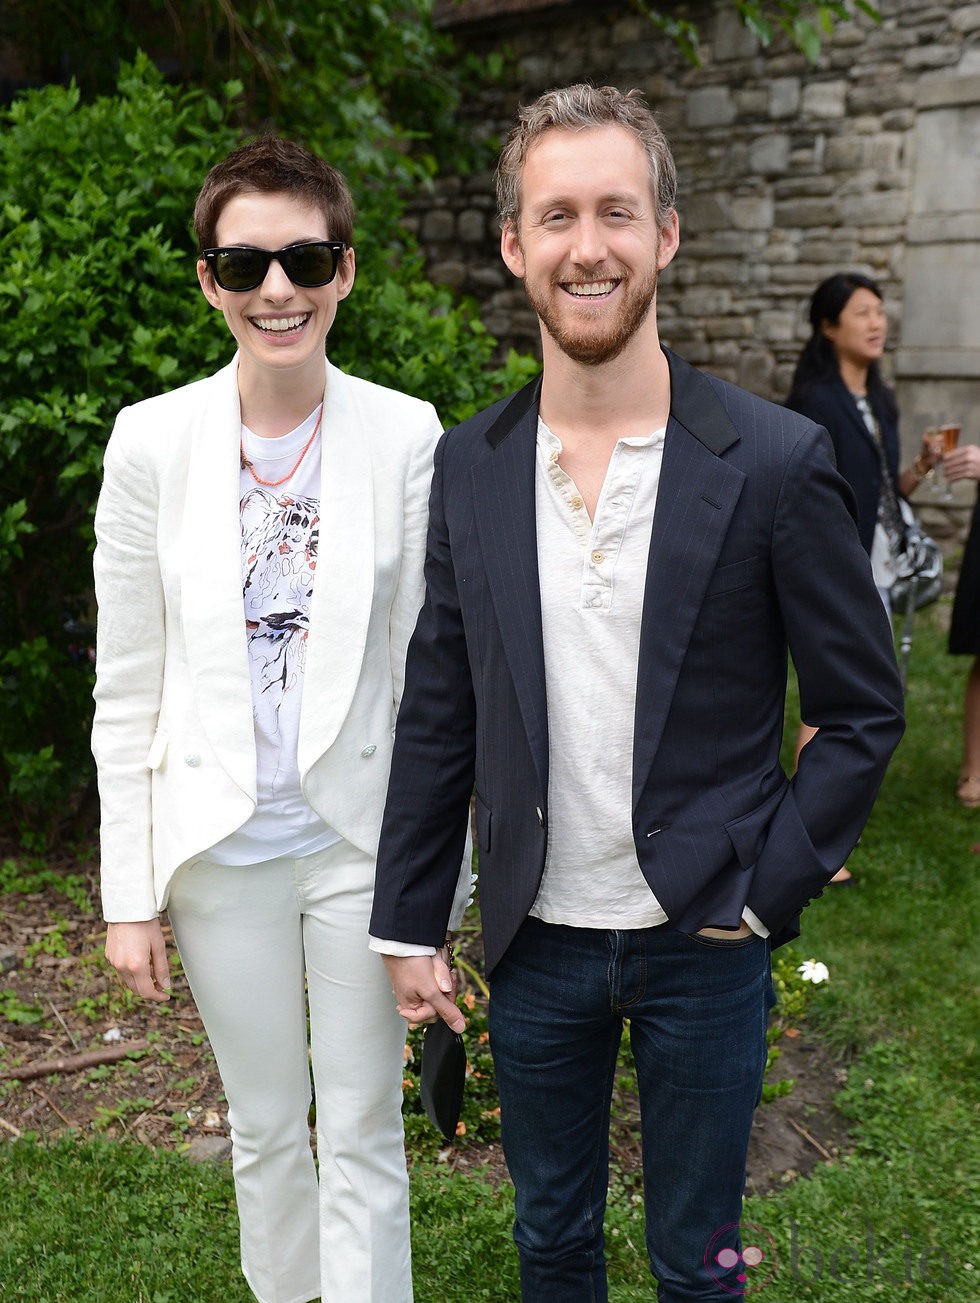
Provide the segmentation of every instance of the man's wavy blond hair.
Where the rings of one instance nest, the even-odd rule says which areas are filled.
[[[555,129],[575,131],[614,124],[622,126],[633,135],[643,149],[648,161],[651,189],[655,202],[658,229],[665,225],[675,204],[677,184],[676,166],[667,141],[641,92],[635,88],[625,93],[612,86],[597,87],[581,83],[546,91],[533,103],[520,109],[517,121],[502,150],[496,170],[496,188],[499,219],[502,225],[517,228],[520,212],[522,171],[530,148],[548,131]]]

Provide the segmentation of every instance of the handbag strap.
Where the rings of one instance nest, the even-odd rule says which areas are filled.
[[[866,396],[855,396],[857,406],[871,435],[878,457],[881,474],[881,487],[878,510],[878,516],[887,533],[891,553],[896,556],[905,549],[905,529],[884,447],[884,443],[879,423]]]

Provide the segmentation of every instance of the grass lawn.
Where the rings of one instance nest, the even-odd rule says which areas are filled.
[[[765,1248],[767,1261],[750,1275],[747,1292],[776,1303],[909,1299],[932,1303],[969,1303],[980,1298],[978,1223],[977,924],[980,901],[980,813],[962,810],[952,795],[959,761],[961,691],[967,663],[945,655],[941,609],[934,608],[917,619],[908,698],[908,728],[861,844],[849,862],[858,886],[831,890],[808,911],[797,954],[826,962],[832,978],[812,1008],[821,1039],[848,1061],[848,1080],[838,1101],[851,1120],[854,1150],[844,1159],[765,1197],[746,1201],[744,1242]],[[27,1139],[0,1143],[0,1300],[49,1303],[244,1303],[251,1297],[239,1276],[233,1195],[228,1168],[195,1167],[173,1153],[106,1141],[39,1146]],[[518,1298],[516,1259],[510,1242],[510,1192],[426,1163],[413,1170],[414,1246],[418,1303],[507,1303]],[[623,1187],[612,1192],[607,1227],[612,1303],[655,1297],[643,1263],[643,1218],[636,1196]]]

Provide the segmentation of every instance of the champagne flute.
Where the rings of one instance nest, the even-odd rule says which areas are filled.
[[[943,438],[937,427],[929,427],[924,432],[924,439],[934,459],[934,467],[936,474],[929,473],[930,484],[929,491],[933,496],[938,496],[942,491],[938,470],[938,462],[942,454],[943,444]]]
[[[938,433],[942,439],[941,449],[943,454],[953,451],[957,447],[961,429],[961,424],[953,422],[938,426]],[[943,473],[945,488],[941,501],[948,503],[954,501],[951,484]]]

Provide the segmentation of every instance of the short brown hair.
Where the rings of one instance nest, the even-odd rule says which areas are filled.
[[[656,202],[658,227],[664,227],[675,204],[677,184],[676,167],[667,141],[640,91],[635,88],[625,93],[611,86],[599,87],[581,83],[546,91],[533,103],[520,109],[517,121],[502,149],[496,172],[498,215],[502,225],[516,226],[520,215],[520,185],[522,171],[530,148],[549,130],[580,130],[614,124],[622,126],[634,136],[647,155],[652,193]]]
[[[210,170],[198,195],[194,210],[193,221],[200,251],[214,246],[219,218],[226,204],[237,195],[248,193],[283,193],[319,210],[326,216],[328,237],[352,245],[355,206],[348,184],[340,172],[303,146],[280,137],[270,135],[259,138],[238,148]]]

